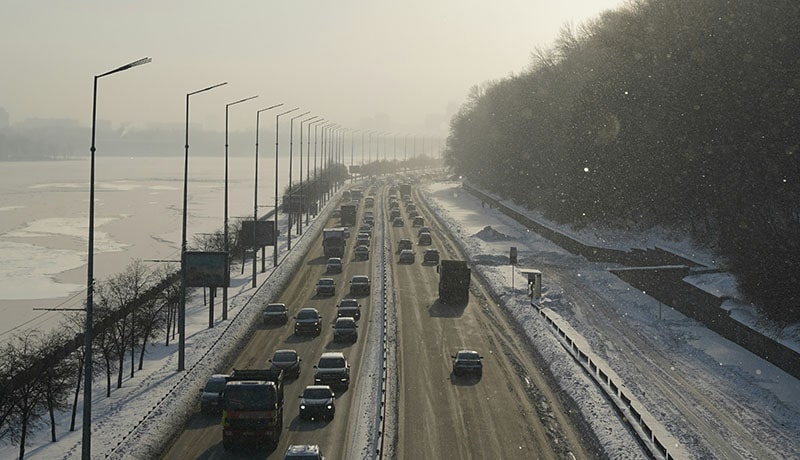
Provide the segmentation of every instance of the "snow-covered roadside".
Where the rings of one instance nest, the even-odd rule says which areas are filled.
[[[531,266],[563,266],[574,268],[577,278],[596,289],[619,305],[625,312],[621,322],[634,321],[641,323],[641,333],[662,341],[677,360],[717,361],[712,371],[722,375],[731,386],[729,398],[736,398],[745,392],[752,405],[766,407],[770,417],[759,419],[761,413],[749,406],[736,407],[741,418],[748,419],[748,434],[765,439],[779,439],[800,431],[800,382],[727,342],[710,336],[708,331],[667,309],[663,321],[657,324],[658,305],[642,293],[634,291],[600,267],[565,252],[551,243],[526,230],[495,210],[483,210],[480,201],[461,191],[458,182],[429,184],[424,190],[428,202],[454,234],[474,262],[473,270],[486,280],[512,316],[527,333],[533,347],[550,365],[551,372],[581,408],[608,456],[614,458],[633,458],[638,449],[612,409],[595,384],[569,356],[536,309],[531,307],[525,294],[525,279],[516,274],[514,291],[509,290],[511,268],[507,263],[509,245],[519,247],[521,263]],[[106,399],[103,383],[96,381],[93,411],[93,452],[95,458],[150,458],[163,447],[162,442],[197,408],[197,392],[207,376],[219,369],[230,351],[213,346],[227,326],[232,336],[245,336],[247,319],[259,311],[252,306],[268,301],[291,273],[290,265],[299,263],[331,210],[323,209],[323,215],[306,228],[302,238],[293,240],[293,248],[276,273],[258,274],[262,284],[254,300],[248,276],[234,277],[230,294],[230,320],[207,330],[207,309],[200,300],[189,306],[187,314],[187,372],[176,373],[176,346],[154,345],[148,353],[145,368]],[[571,305],[568,292],[549,278],[544,269],[544,306],[557,313],[593,346],[604,338],[586,325],[585,320]],[[58,443],[50,443],[46,429],[29,441],[28,458],[76,458],[80,451],[81,434],[79,426],[75,433],[59,433]],[[708,452],[694,446],[692,438],[678,435],[685,422],[667,410],[655,415],[695,457]],[[630,381],[637,369],[626,365],[624,357],[616,357],[603,350],[609,365],[624,381]],[[799,442],[796,437],[766,457],[800,458]],[[510,238],[497,241],[488,241],[476,236],[487,224]],[[360,414],[377,413],[379,401],[370,396],[364,399]],[[17,447],[5,445],[0,448],[0,458],[16,458]],[[374,452],[374,439],[360,439],[355,442],[367,447],[364,452]],[[370,436],[371,422],[364,417],[358,430]],[[69,418],[66,413],[58,419],[58,430],[67,429]],[[645,399],[645,406],[652,409],[655,399]],[[648,390],[646,398],[656,397]],[[234,342],[226,338],[225,346]]]
[[[523,331],[536,353],[548,364],[553,377],[580,409],[590,427],[601,444],[600,449],[612,458],[646,458],[634,438],[593,381],[571,357],[539,313],[537,309],[532,307],[526,294],[527,280],[516,274],[514,292],[508,278],[511,268],[507,258],[510,245],[508,241],[488,243],[479,237],[483,229],[488,225],[506,235],[517,235],[511,238],[521,254],[545,247],[554,253],[563,252],[556,246],[535,234],[531,234],[520,228],[512,229],[483,211],[479,201],[462,190],[459,183],[432,183],[422,189],[427,204],[460,244],[460,248],[472,262],[473,275],[480,277]],[[530,247],[523,246],[519,243],[526,240]]]
[[[600,353],[613,371],[617,371],[623,384],[634,384],[631,391],[680,444],[669,449],[678,452],[685,448],[694,457],[726,455],[717,446],[727,443],[732,457],[796,458],[800,453],[795,433],[800,431],[800,404],[796,397],[800,389],[798,380],[668,308],[661,317],[658,303],[607,273],[607,268],[566,252],[495,210],[481,208],[480,200],[463,191],[457,182],[431,184],[425,188],[427,200],[460,240],[473,265],[473,271],[486,280],[506,308],[525,330],[533,346],[549,361],[551,370],[565,390],[575,399],[609,455],[615,457],[630,451],[618,444],[619,438],[609,424],[618,417],[602,413],[607,401],[593,397],[593,392],[583,387],[597,387],[584,379],[584,372],[575,369],[571,359],[564,360],[564,350],[551,326],[543,326],[538,312],[531,308],[525,295],[525,278],[515,274],[516,291],[511,292],[511,268],[508,264],[508,247],[517,245],[522,265],[544,271],[542,305],[558,315]],[[602,331],[595,308],[579,308],[570,287],[562,287],[552,279],[556,270],[570,273],[572,285],[588,289],[613,306],[612,312],[620,317],[607,322],[619,324],[620,330]],[[704,403],[713,409],[703,416],[692,414],[694,425],[687,423],[680,407],[696,400],[677,401],[684,395],[661,394],[650,379],[660,372],[660,379],[685,379],[703,387],[691,388],[692,398],[705,398]],[[638,340],[650,343],[651,350],[638,350],[632,340],[623,337],[621,342],[647,361],[654,348],[673,359],[673,366],[663,362],[649,375],[641,375],[641,368],[631,362],[631,352],[621,352],[616,336],[625,334],[626,329]],[[686,254],[698,257],[696,249],[671,242]],[[496,231],[497,238],[489,238],[493,232],[482,231],[488,224]],[[738,441],[734,433],[745,434],[746,441]],[[716,418],[724,414],[728,422],[719,422]],[[640,241],[627,247],[641,247]],[[704,372],[701,380],[696,372]],[[624,241],[615,241],[624,247]]]
[[[281,258],[277,269],[268,268],[266,273],[259,273],[257,289],[251,288],[250,272],[246,268],[241,275],[239,267],[233,266],[229,291],[229,320],[222,321],[220,316],[221,300],[217,298],[215,328],[207,329],[208,309],[200,292],[187,306],[185,372],[177,372],[177,345],[174,339],[169,346],[163,346],[163,338],[149,347],[143,368],[133,379],[125,377],[122,389],[113,389],[110,398],[105,397],[105,379],[96,377],[94,381],[92,416],[92,458],[155,458],[197,408],[198,395],[208,376],[221,370],[234,355],[260,319],[261,306],[273,300],[289,281],[325,224],[332,209],[329,205],[304,228],[303,235],[292,240],[292,250],[287,254],[286,240],[282,239]],[[61,432],[69,426],[69,412],[57,414],[57,443],[49,442],[49,430],[41,430],[29,438],[26,458],[76,458],[81,452],[81,406],[79,402],[76,432]],[[372,390],[370,398],[363,398],[364,413],[376,413],[381,392]],[[0,459],[17,457],[17,446],[5,444],[0,447]],[[374,442],[370,430],[361,430],[355,443],[366,446]],[[376,359],[366,359],[362,371],[375,373],[366,366],[377,367]],[[336,194],[330,202],[338,203],[340,196]]]

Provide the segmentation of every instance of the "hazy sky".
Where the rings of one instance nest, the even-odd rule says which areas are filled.
[[[181,1],[149,0],[2,0],[0,55],[0,106],[9,112],[12,124],[28,118],[76,118],[86,125],[90,123],[93,76],[146,56],[154,59],[152,63],[99,79],[98,117],[118,124],[129,122],[140,126],[152,122],[184,123],[185,94],[226,80],[229,85],[191,97],[190,119],[209,129],[224,130],[225,104],[256,94],[259,98],[230,108],[230,130],[253,129],[256,110],[282,101],[289,109],[297,106],[351,129],[379,129],[395,133],[446,134],[446,121],[441,124],[441,133],[425,132],[425,117],[462,105],[471,86],[522,71],[530,64],[531,52],[537,47],[549,48],[561,27],[568,23],[579,24],[607,9],[622,7],[626,0],[413,0],[391,1],[323,0]]]

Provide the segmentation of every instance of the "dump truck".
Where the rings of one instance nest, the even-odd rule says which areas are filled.
[[[357,207],[354,205],[342,205],[340,209],[340,220],[342,226],[352,226],[356,225],[357,213]]]
[[[328,228],[323,230],[323,248],[325,258],[337,257],[344,258],[345,248],[345,230],[342,228]]]
[[[225,388],[222,394],[222,406],[223,448],[227,450],[250,445],[278,444],[283,425],[283,405],[284,401],[283,384],[283,371],[279,369],[236,369],[227,377]]]
[[[469,299],[469,291],[471,270],[468,266],[466,261],[450,260],[442,260],[437,268],[440,277],[439,282],[439,297],[440,301],[446,304],[455,305],[466,304]]]
[[[399,190],[402,198],[409,197],[411,196],[411,184],[407,183],[404,183],[399,185]]]

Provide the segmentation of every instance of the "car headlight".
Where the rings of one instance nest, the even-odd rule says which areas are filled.
[[[330,410],[334,407],[333,406],[329,404],[328,406],[327,404],[327,409]]]
[[[305,404],[301,404],[300,407],[301,410],[305,410],[306,407]]]

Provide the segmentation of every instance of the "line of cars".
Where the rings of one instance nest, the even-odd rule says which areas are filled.
[[[477,351],[469,349],[460,349],[452,357],[452,373],[454,377],[472,376],[481,379],[483,368],[482,361],[483,357]],[[413,226],[418,228],[417,237],[419,246],[429,246],[433,244],[430,228],[425,225],[424,221],[410,195],[410,186],[406,184],[403,193],[407,215]],[[403,238],[398,241],[398,264],[413,264],[415,260],[415,254],[413,250],[413,242],[409,239]],[[389,199],[390,212],[393,219],[393,226],[400,227],[404,226],[396,196],[392,195]],[[434,248],[427,248],[424,253],[422,264],[438,265],[440,261],[440,252]]]
[[[418,227],[417,238],[417,244],[420,246],[429,246],[433,244],[430,228],[424,225],[424,218],[418,214],[415,204],[410,201],[410,195],[407,199],[407,210],[409,217],[413,216],[413,226]],[[398,241],[398,263],[403,264],[414,264],[416,259],[416,254],[413,249],[413,242],[409,239],[403,238]],[[422,264],[438,264],[440,259],[440,255],[437,249],[429,247],[424,251]],[[402,217],[399,217],[394,219],[397,224],[392,226],[403,227]],[[390,196],[390,207],[397,202],[395,196]]]
[[[358,335],[356,322],[361,318],[361,306],[356,298],[344,298],[336,307],[336,318],[333,323],[334,337],[334,342],[357,342]],[[300,309],[295,316],[294,334],[300,336],[320,336],[322,329],[322,321],[323,317],[316,308],[306,307]],[[286,324],[288,320],[288,314],[285,304],[268,304],[264,311],[264,324]],[[366,283],[370,283],[367,277]]]
[[[282,384],[283,378],[296,380],[300,378],[302,360],[295,349],[278,349],[267,362],[269,369],[248,369],[241,372],[234,370],[231,375],[215,374],[208,380],[201,398],[201,409],[205,412],[222,412],[223,426],[223,446],[227,449],[236,445],[243,440],[276,443],[282,427],[283,409]],[[335,389],[347,390],[350,382],[350,365],[342,351],[323,352],[314,368],[314,380],[312,385],[308,385],[299,396],[299,419],[330,420],[335,416]],[[351,297],[343,299],[336,306],[336,317],[333,326],[333,342],[356,342],[358,338],[357,323],[361,316],[361,307],[357,297],[371,294],[371,284],[368,275],[355,275],[350,280]],[[279,399],[276,391],[270,402],[276,409],[270,411],[271,427],[268,437],[249,434],[252,430],[238,430],[236,437],[229,437],[228,432],[236,432],[243,419],[266,420],[266,414],[258,412],[262,404],[257,397],[249,402],[237,398],[239,406],[232,413],[230,403],[224,403],[226,393],[232,401],[233,384],[237,388],[257,390],[257,386],[281,387]],[[294,335],[320,336],[322,330],[322,317],[317,308],[299,308],[294,316]],[[287,325],[291,317],[288,309],[284,303],[272,303],[263,308],[262,319],[265,324]],[[354,258],[368,259],[374,215],[370,212],[365,217],[365,222],[359,230],[356,241],[366,248],[366,257],[359,257],[360,251],[356,251]],[[319,446],[290,446],[285,453],[286,458],[320,458]],[[320,279],[315,287],[315,297],[336,296],[336,280],[327,276]],[[344,272],[342,257],[329,257],[326,263],[326,273],[335,274]],[[237,371],[240,375],[246,373],[254,378],[264,377],[264,381],[243,382],[241,378],[233,379]],[[330,245],[323,244],[323,249],[327,251]]]
[[[299,418],[315,420],[319,419],[330,420],[335,416],[335,388],[349,388],[350,378],[350,365],[342,352],[324,352],[314,368],[314,384],[307,386],[299,397]],[[357,322],[361,315],[361,306],[356,298],[345,298],[336,305],[337,315],[333,325],[335,342],[344,341],[357,341]],[[280,370],[286,378],[299,379],[301,359],[294,349],[279,349],[268,362],[271,370]],[[322,328],[322,317],[315,308],[301,308],[295,316],[295,334],[320,336]],[[482,357],[470,350],[462,350],[453,356],[453,373],[457,376],[472,373],[481,377],[482,367],[476,372],[475,356],[480,367]],[[221,396],[229,377],[221,374],[216,374],[210,379],[204,392],[205,409],[220,404]],[[288,324],[289,312],[284,304],[274,303],[266,306],[263,311],[264,323]],[[372,287],[367,275],[356,275],[350,279],[350,290],[352,297],[369,295]],[[290,446],[286,453],[286,458],[317,458],[321,456],[318,446]],[[324,277],[315,288],[317,296],[336,296],[336,281],[332,278]],[[342,258],[329,258],[325,268],[327,273],[343,273]],[[422,263],[439,263],[439,253],[434,248],[428,248]],[[371,238],[371,226],[366,224],[359,231],[359,236],[366,234]],[[424,225],[420,225],[419,235],[426,233],[430,239],[430,233]],[[366,245],[366,260],[369,256],[369,240],[364,237]],[[410,262],[413,263],[413,245],[409,245],[412,255]],[[359,259],[358,250],[353,257]]]

